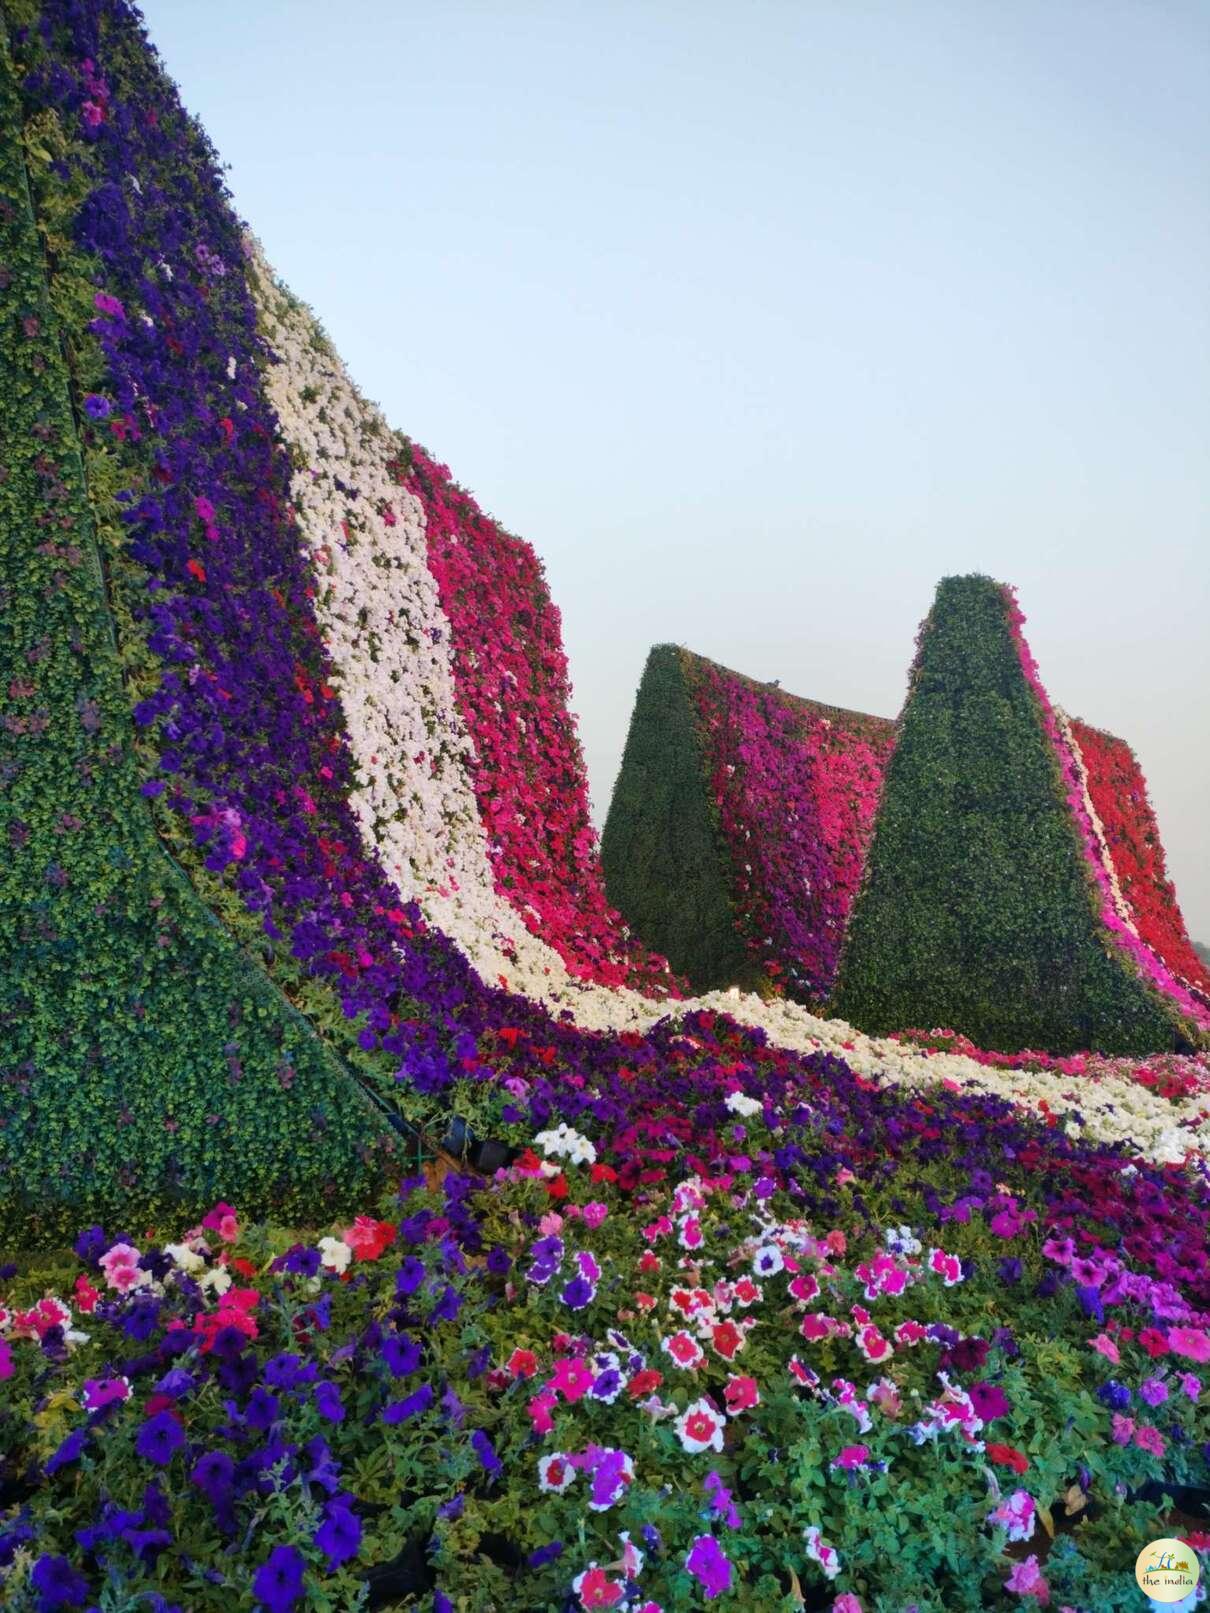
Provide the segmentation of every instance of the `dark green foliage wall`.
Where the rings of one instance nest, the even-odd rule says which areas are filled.
[[[1164,1008],[1113,950],[1096,917],[1083,857],[1035,699],[1021,669],[1000,586],[983,576],[944,579],[925,629],[896,749],[889,765],[864,885],[851,919],[833,1011],[871,1032],[947,1026],[992,1049],[1152,1051],[1176,1046],[1178,1033]]]
[[[699,992],[734,985],[756,990],[760,975],[742,944],[730,898],[729,856],[711,812],[703,759],[687,680],[686,653],[675,645],[658,645],[650,653],[639,688],[619,774],[601,841],[607,896],[646,945],[658,950]]]
[[[181,1218],[225,1196],[250,1213],[315,1216],[363,1197],[394,1134],[345,1070],[247,956],[227,937],[155,840],[132,759],[130,708],[121,678],[90,515],[61,340],[48,299],[42,248],[30,206],[15,87],[0,31],[0,689],[0,1245],[52,1237],[89,1216],[118,1218],[127,1227]]]

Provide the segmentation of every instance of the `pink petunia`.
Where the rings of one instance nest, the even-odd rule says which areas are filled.
[[[570,1404],[581,1399],[588,1391],[595,1380],[595,1373],[585,1362],[577,1358],[565,1357],[556,1364],[554,1373],[547,1387],[562,1395]]]
[[[1136,1446],[1147,1451],[1157,1457],[1163,1456],[1166,1446],[1166,1442],[1158,1429],[1148,1424],[1139,1424],[1134,1433],[1134,1442]]]
[[[1170,1327],[1167,1335],[1169,1347],[1175,1352],[1199,1363],[1210,1362],[1210,1332],[1202,1328],[1178,1327]]]
[[[108,1286],[120,1293],[126,1293],[136,1287],[142,1286],[150,1282],[150,1274],[139,1266],[140,1252],[129,1244],[120,1243],[112,1246],[100,1260],[100,1265],[105,1274]]]
[[[1044,1576],[1037,1556],[1031,1554],[1027,1559],[1015,1563],[1004,1587],[1018,1595],[1033,1595],[1042,1607],[1048,1605],[1050,1598],[1050,1587]]]
[[[661,1347],[682,1370],[695,1371],[705,1360],[704,1352],[690,1334],[681,1331],[661,1341]]]
[[[868,1362],[876,1365],[889,1358],[894,1353],[892,1345],[881,1333],[877,1326],[872,1324],[860,1328],[857,1335],[857,1345]]]
[[[748,1376],[730,1376],[724,1389],[724,1399],[728,1413],[732,1416],[750,1410],[758,1404],[760,1399],[758,1386],[755,1378]]]
[[[573,1579],[572,1587],[583,1609],[607,1608],[615,1606],[622,1601],[625,1595],[625,1583],[608,1578],[607,1572],[594,1564]]]
[[[1112,1420],[1112,1431],[1111,1436],[1115,1444],[1122,1446],[1129,1444],[1134,1434],[1135,1426],[1133,1419],[1120,1413],[1114,1413]]]
[[[863,1444],[855,1444],[843,1447],[831,1466],[845,1470],[854,1470],[865,1466],[869,1462],[870,1456],[869,1448]]]

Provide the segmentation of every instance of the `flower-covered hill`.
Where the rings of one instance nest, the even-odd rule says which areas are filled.
[[[838,1054],[855,1081],[899,1090],[950,1086],[1005,1099],[1082,1139],[1127,1144],[1149,1160],[1175,1162],[1205,1146],[1206,1072],[1196,1059],[1159,1080],[1150,1061],[1055,1067],[1031,1057],[1008,1069],[960,1050],[870,1038],[789,1002],[727,992],[683,1000],[671,974],[632,942],[602,895],[555,614],[531,550],[487,520],[434,462],[360,397],[310,313],[275,282],[232,212],[213,155],[122,0],[8,0],[2,72],[5,285],[4,504],[4,772],[10,854],[0,868],[0,1198],[4,1225],[46,1241],[89,1215],[131,1223],[194,1216],[222,1195],[254,1214],[300,1217],[362,1205],[418,1140],[522,1137],[529,1128],[591,1116],[598,1138],[636,1161],[687,1141],[686,1095],[741,1062],[757,1084],[814,1083]]]
[[[607,889],[636,931],[659,947],[699,990],[736,984],[783,989],[793,999],[819,1005],[831,994],[849,911],[860,882],[894,727],[890,721],[813,702],[743,676],[677,646],[655,647],[645,667],[602,842]]]

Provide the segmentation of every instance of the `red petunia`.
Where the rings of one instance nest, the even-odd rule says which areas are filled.
[[[1025,1454],[1011,1446],[989,1442],[986,1447],[986,1454],[992,1462],[1008,1467],[1017,1474],[1023,1474],[1028,1468],[1030,1464]]]

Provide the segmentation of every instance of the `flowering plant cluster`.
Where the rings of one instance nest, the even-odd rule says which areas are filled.
[[[1179,983],[1204,1003],[1210,1000],[1210,972],[1190,941],[1166,867],[1161,838],[1138,760],[1125,742],[1075,719],[1069,723],[1070,736],[1081,761],[1090,810],[1097,823],[1126,913],[1138,937],[1165,962]]]
[[[748,946],[773,987],[817,1004],[826,1000],[834,983],[848,914],[861,879],[894,730],[891,722],[820,705],[756,683],[699,657],[686,657],[686,671],[698,716],[708,791],[730,854],[735,902]]]
[[[174,1237],[89,1228],[55,1269],[9,1272],[0,1293],[0,1566],[5,1604],[19,1611],[96,1606],[99,1597],[167,1609],[393,1606],[473,1613],[506,1607],[685,1611],[706,1605],[907,1612],[1053,1604],[1084,1613],[1133,1605],[1132,1559],[1147,1539],[1193,1527],[1171,1516],[1172,1498],[1204,1494],[1210,1479],[1210,1284],[1194,1262],[1161,1277],[1140,1223],[1123,1240],[1107,1209],[1004,1157],[1005,1175],[907,1148],[895,1178],[790,1165],[803,1125],[735,1087],[722,1102],[730,1153],[719,1169],[676,1168],[626,1186],[589,1135],[565,1124],[543,1133],[488,1185],[458,1173],[410,1178],[377,1209],[309,1238],[249,1225],[226,1203]]]
[[[506,532],[418,444],[409,443],[395,471],[424,511],[428,559],[451,636],[454,674],[460,709],[473,745],[472,780],[487,836],[496,883],[532,931],[558,952],[574,975],[605,985],[644,985],[664,996],[673,986],[665,961],[630,943],[617,913],[607,904],[590,816],[584,761],[569,706],[570,684],[561,638],[559,609],[552,602],[540,562],[531,546]]]

